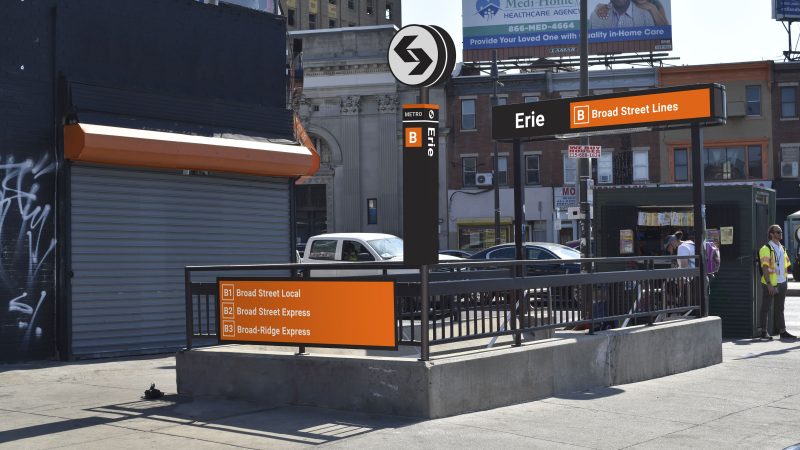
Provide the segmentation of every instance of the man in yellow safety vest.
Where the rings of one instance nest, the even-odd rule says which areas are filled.
[[[762,274],[761,280],[763,292],[763,299],[759,316],[759,338],[769,341],[773,339],[771,333],[767,329],[767,321],[770,308],[774,306],[774,326],[778,331],[781,339],[797,339],[794,335],[788,333],[785,326],[784,307],[788,283],[787,278],[788,270],[791,265],[790,260],[781,242],[783,235],[780,225],[771,225],[768,229],[769,242],[759,249],[759,258]]]

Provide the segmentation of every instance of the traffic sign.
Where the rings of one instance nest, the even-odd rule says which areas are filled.
[[[389,46],[388,56],[389,66],[392,73],[399,82],[411,86],[430,87],[442,81],[452,73],[455,63],[456,54],[454,41],[445,30],[437,26],[415,25],[409,25],[402,28],[396,33]]]
[[[601,154],[601,146],[583,145],[568,145],[568,158],[600,158]]]

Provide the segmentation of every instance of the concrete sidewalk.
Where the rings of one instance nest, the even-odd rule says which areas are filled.
[[[343,448],[629,448],[704,448],[781,449],[800,442],[800,342],[763,342],[744,340],[724,343],[724,363],[712,367],[645,382],[588,391],[503,408],[430,421],[294,407],[254,405],[242,402],[194,400],[175,395],[174,357],[165,357],[62,364],[41,364],[0,366],[0,448],[223,448],[229,446],[252,448],[297,447],[323,444]],[[146,401],[139,398],[152,381],[167,394],[161,401]]]
[[[534,402],[431,421],[277,405],[256,405],[243,402],[194,400],[176,395],[174,356],[69,363],[47,363],[0,365],[0,448],[74,448],[85,449],[170,448],[281,448],[323,445],[344,448],[527,448],[611,448],[706,448],[781,449],[800,442],[800,342],[743,340],[723,343],[723,364],[654,380],[564,395]],[[800,335],[800,297],[787,298],[787,324],[790,331]],[[155,402],[139,399],[152,382],[168,395]]]

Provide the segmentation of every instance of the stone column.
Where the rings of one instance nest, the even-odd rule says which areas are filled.
[[[377,96],[379,114],[378,123],[381,138],[376,150],[379,151],[379,163],[380,179],[383,180],[378,200],[379,213],[378,222],[380,229],[387,233],[398,235],[402,235],[402,188],[401,184],[402,158],[402,142],[400,138],[398,128],[399,101],[396,93]]]
[[[362,212],[366,208],[362,204],[363,197],[361,186],[361,148],[359,122],[360,104],[361,96],[342,96],[341,101],[341,140],[342,162],[342,177],[340,181],[344,192],[335,199],[338,211],[341,215],[337,217],[337,231],[348,232],[357,232],[362,231],[362,224],[366,221]]]

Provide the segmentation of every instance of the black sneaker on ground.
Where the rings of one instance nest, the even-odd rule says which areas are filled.
[[[781,333],[780,334],[780,339],[797,339],[797,337],[791,334],[786,331],[785,331]]]
[[[773,339],[773,337],[765,332],[762,332],[758,339],[761,339],[767,341],[772,341]]]

